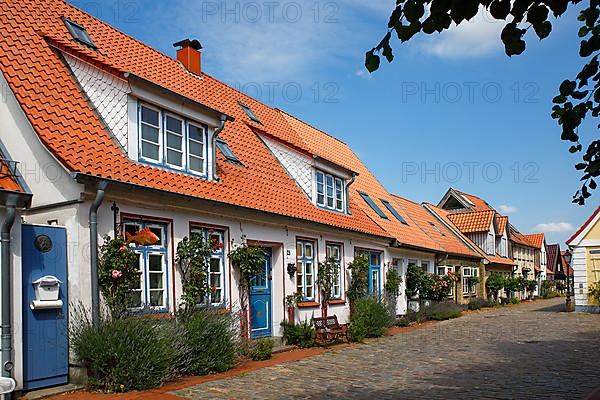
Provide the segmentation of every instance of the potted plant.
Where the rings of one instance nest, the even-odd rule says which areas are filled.
[[[285,298],[285,303],[287,308],[288,314],[288,322],[293,325],[295,322],[295,308],[297,307],[298,303],[302,301],[303,295],[301,292],[296,292],[296,293],[288,295]]]

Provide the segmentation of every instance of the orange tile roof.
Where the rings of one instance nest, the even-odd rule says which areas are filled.
[[[11,162],[6,160],[0,159],[0,190],[24,193],[23,188],[19,184],[10,166]]]
[[[456,225],[458,229],[464,233],[485,232],[489,231],[496,212],[492,210],[486,210],[484,211],[476,211],[452,213],[448,215],[448,218]]]
[[[299,149],[309,151],[304,139],[297,134],[282,113],[255,100],[205,74],[200,78],[187,72],[178,61],[149,47],[61,0],[23,0],[0,3],[0,25],[4,28],[0,40],[0,68],[15,96],[40,139],[53,155],[71,171],[180,194],[222,202],[380,236],[391,237],[363,211],[362,199],[350,198],[351,216],[327,211],[314,206],[256,135],[253,128],[258,128],[289,143]],[[133,162],[119,148],[81,92],[69,69],[62,61],[56,47],[117,75],[128,72],[234,117],[235,122],[228,122],[222,135],[244,166],[227,163],[218,152],[218,172],[222,182],[211,182],[192,176]],[[100,52],[92,51],[73,41],[62,20],[63,16],[85,26]],[[259,126],[251,122],[237,103],[247,104],[264,124]]]
[[[465,242],[469,244],[469,246],[477,251],[483,259],[487,260],[490,264],[494,264],[502,266],[514,266],[515,263],[512,259],[498,255],[499,254],[490,255],[486,253],[465,234],[466,232],[461,231],[452,221],[451,217],[457,214],[428,203],[424,203],[425,207],[435,214],[441,219],[451,226],[454,232]]]
[[[600,206],[598,206],[594,212],[592,214],[579,228],[566,242],[567,245],[570,245],[575,239],[578,235],[586,229],[589,224],[591,224],[594,219],[599,212],[600,214]]]
[[[421,205],[396,195],[392,195],[399,207],[398,211],[402,211],[409,217],[408,222],[416,225],[424,232],[444,249],[447,253],[461,256],[480,257],[480,254],[474,251],[468,246],[443,224]]]
[[[498,230],[498,234],[501,235],[502,235],[505,233],[507,224],[508,222],[508,218],[507,216],[497,215],[496,221],[497,221]]]
[[[517,231],[512,225],[509,225],[510,233],[510,240],[515,243],[524,246],[533,248],[537,248],[535,244],[529,240],[526,236]]]
[[[541,233],[536,233],[534,234],[525,234],[524,237],[530,242],[538,249],[541,249],[544,243],[545,234]]]
[[[475,211],[481,211],[494,210],[486,201],[477,196],[460,191],[456,189],[454,189],[457,193],[467,198],[473,205],[474,212]]]

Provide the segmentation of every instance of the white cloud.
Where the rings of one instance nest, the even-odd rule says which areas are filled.
[[[500,34],[504,25],[500,22],[493,19],[486,10],[481,9],[479,13],[470,21],[463,21],[459,26],[453,25],[449,30],[445,31],[441,34],[434,34],[420,43],[420,50],[426,53],[447,59],[473,58],[488,55],[497,51],[503,47],[500,38]]]
[[[355,71],[355,76],[360,78],[362,79],[369,80],[373,78],[373,75],[369,73],[364,69],[359,69]]]
[[[500,211],[505,214],[509,214],[517,212],[518,210],[517,208],[512,206],[506,205],[500,205],[499,208]]]
[[[545,233],[557,233],[573,231],[574,227],[570,223],[562,222],[556,222],[552,223],[542,223],[537,225],[533,230],[538,231]]]

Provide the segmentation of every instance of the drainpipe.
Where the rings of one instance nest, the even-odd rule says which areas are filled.
[[[97,215],[98,209],[102,203],[105,194],[105,190],[108,184],[105,180],[98,183],[95,199],[91,206],[89,214],[90,238],[90,254],[91,276],[92,306],[92,321],[94,326],[98,326],[100,318],[100,301],[98,277],[98,251],[97,228]]]
[[[223,130],[225,126],[227,120],[227,116],[221,114],[220,122],[220,126],[214,131],[212,139],[212,144],[211,148],[212,152],[212,164],[213,180],[219,181],[220,179],[217,174],[216,155],[216,142],[219,135]]]
[[[8,195],[6,202],[6,217],[1,227],[1,246],[0,250],[1,270],[2,281],[1,286],[2,303],[1,310],[1,340],[2,376],[8,378],[12,378],[13,361],[12,360],[12,331],[11,327],[12,319],[12,287],[11,264],[11,231],[16,215],[17,195]],[[6,399],[12,398],[8,393]]]
[[[350,206],[349,196],[350,190],[349,192],[350,187],[355,181],[357,175],[354,172],[351,179],[346,186],[346,210],[347,214],[351,215]]]

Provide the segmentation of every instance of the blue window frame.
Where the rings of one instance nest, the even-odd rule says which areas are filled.
[[[382,203],[394,217],[404,225],[409,225],[406,221],[387,200],[380,199]]]
[[[139,131],[139,160],[151,164],[206,177],[208,153],[207,142],[207,126],[186,119],[182,117],[145,103],[139,103],[138,107]]]
[[[220,139],[217,139],[216,144],[219,149],[228,161],[239,164],[241,164],[240,160],[235,155],[231,149],[226,142]]]
[[[199,299],[199,305],[215,307],[223,307],[226,303],[226,291],[225,256],[225,231],[219,229],[195,227],[191,229],[191,234],[197,233],[201,235],[208,244],[212,247],[212,251],[209,262],[208,281],[208,293],[207,297],[203,299]]]
[[[381,298],[381,286],[382,282],[381,271],[381,258],[382,254],[381,252],[358,249],[359,250],[355,250],[355,255],[365,257],[369,262],[368,283],[368,287],[369,295],[377,298]]]
[[[244,104],[240,103],[239,103],[241,108],[242,108],[245,113],[251,120],[260,124],[262,124],[260,120],[258,118],[249,107]]]
[[[317,206],[336,211],[341,212],[345,211],[345,202],[346,204],[344,183],[342,179],[333,175],[324,172],[317,169],[315,173],[316,189],[316,202]]]
[[[359,193],[363,199],[380,217],[384,219],[388,219],[387,215],[382,211],[370,197],[369,195],[363,192],[359,192]]]
[[[166,225],[161,223],[149,222],[142,222],[138,220],[128,220],[124,222],[123,227],[125,234],[134,235],[141,230],[147,227],[160,239],[158,243],[150,246],[138,246],[131,249],[138,255],[140,276],[135,285],[131,289],[133,293],[133,300],[132,309],[140,309],[146,307],[164,311],[168,310],[168,269],[167,232]]]
[[[94,43],[90,36],[85,27],[75,22],[63,17],[63,20],[68,30],[73,37],[74,40],[94,50],[97,50],[97,46]]]
[[[303,294],[303,301],[314,301],[315,297],[315,242],[308,240],[297,240],[296,252],[297,260],[297,272],[296,276],[297,282],[297,292]]]

